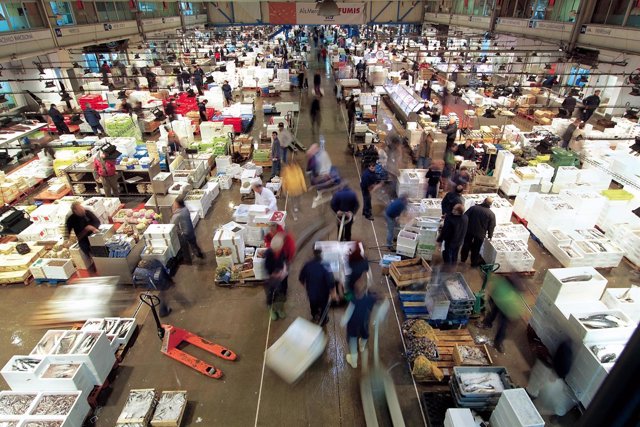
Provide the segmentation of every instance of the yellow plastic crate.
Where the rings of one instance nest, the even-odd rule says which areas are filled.
[[[625,190],[621,189],[614,189],[610,190],[605,190],[601,191],[601,194],[610,200],[616,200],[620,201],[631,200],[635,197],[632,194]]]

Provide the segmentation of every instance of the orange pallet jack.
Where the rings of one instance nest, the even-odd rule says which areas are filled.
[[[162,341],[161,352],[171,358],[187,366],[208,377],[218,379],[222,377],[223,372],[212,365],[205,362],[179,349],[179,347],[185,344],[191,344],[220,358],[231,361],[235,361],[238,357],[234,352],[220,345],[211,342],[186,330],[167,324],[161,324],[156,307],[160,306],[160,300],[156,295],[148,294],[140,294],[140,300],[150,307],[157,327],[157,334]]]

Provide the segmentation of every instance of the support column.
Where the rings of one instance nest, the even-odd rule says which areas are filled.
[[[568,45],[568,51],[571,52],[575,49],[582,25],[586,23],[592,17],[593,13],[597,0],[588,0],[585,2],[581,2],[577,13],[576,18],[572,32],[570,38]]]

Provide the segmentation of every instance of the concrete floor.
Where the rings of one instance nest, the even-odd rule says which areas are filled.
[[[268,317],[263,289],[256,287],[221,288],[214,284],[215,270],[212,235],[216,227],[230,221],[233,204],[240,203],[239,187],[236,183],[231,190],[223,191],[207,216],[197,227],[198,239],[208,258],[191,266],[181,266],[175,278],[176,286],[168,292],[174,312],[164,321],[184,328],[231,349],[239,355],[238,361],[228,362],[209,357],[195,349],[188,349],[193,354],[211,362],[225,373],[222,380],[209,379],[162,355],[153,319],[145,305],[137,313],[140,329],[139,336],[118,370],[103,407],[99,408],[89,424],[100,427],[113,426],[131,388],[152,388],[159,390],[187,390],[189,402],[183,425],[283,426],[354,426],[365,425],[359,392],[360,369],[354,370],[345,363],[346,333],[338,324],[344,308],[332,309],[327,329],[329,342],[325,353],[296,384],[289,386],[264,365],[264,350],[276,341],[297,316],[309,318],[307,299],[304,290],[295,280],[302,265],[311,255],[311,244],[301,246],[291,271],[286,320],[273,321]],[[353,237],[365,243],[375,282],[374,291],[393,302],[393,308],[381,326],[381,359],[395,382],[407,426],[426,425],[418,395],[427,387],[414,383],[403,355],[403,344],[399,326],[403,319],[391,284],[381,274],[377,261],[382,256],[377,246],[384,241],[385,225],[382,216],[383,205],[374,200],[375,221],[369,222],[359,215],[354,222]],[[7,360],[11,355],[28,353],[44,332],[42,326],[28,326],[46,303],[57,299],[63,288],[9,286],[3,289],[0,304],[3,321],[0,333],[0,360]],[[326,141],[326,148],[341,173],[357,190],[361,161],[346,152],[346,114],[333,95],[333,80],[324,68],[323,73],[322,123],[321,132]],[[526,322],[522,320],[510,326],[503,355],[491,349],[496,365],[506,366],[516,384],[525,386],[534,357],[526,340]],[[284,197],[278,201],[279,209],[288,209],[287,228],[296,236],[301,236],[320,222],[333,219],[321,209],[311,209],[311,193],[301,199],[299,220],[293,221],[290,202]],[[561,266],[554,258],[531,240],[529,246],[536,259],[536,275],[521,278],[527,289],[525,299],[530,307],[534,304],[546,269]],[[300,98],[301,106],[297,137],[306,147],[314,142],[308,112],[311,96],[304,93]],[[137,290],[123,287],[117,295],[127,303],[111,306],[113,315],[131,315],[137,307]],[[623,264],[607,275],[612,286],[628,286],[630,270]],[[456,270],[462,272],[473,290],[479,290],[482,280],[479,270],[460,264]],[[561,419],[550,419],[548,425],[569,425],[578,416],[576,411]],[[264,121],[259,99],[256,106],[257,120],[252,132],[257,135]],[[317,233],[312,240],[334,240],[335,228],[329,233]],[[479,339],[492,338],[488,331],[479,331]],[[283,94],[282,99],[297,99],[300,94]],[[437,257],[432,265],[441,265],[441,260]],[[302,164],[304,156],[298,155],[296,160]]]

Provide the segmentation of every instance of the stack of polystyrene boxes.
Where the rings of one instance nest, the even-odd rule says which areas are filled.
[[[505,239],[503,240],[495,238],[491,240],[485,239],[481,249],[481,254],[484,260],[490,264],[500,264],[500,272],[528,272],[533,271],[533,267],[535,260],[528,250],[526,243],[521,240]]]
[[[418,234],[409,231],[403,230],[398,233],[397,239],[396,254],[408,257],[414,257],[418,242]]]
[[[495,194],[464,194],[464,203],[465,211],[475,205],[480,204],[488,197],[494,198],[491,207],[491,211],[495,214],[496,220],[496,224],[502,224],[511,223],[511,218],[513,211],[513,207],[509,201]]]
[[[538,190],[537,186],[541,183],[541,177],[539,176],[537,168],[529,166],[524,167],[518,167],[514,170],[513,177],[517,183],[518,190],[517,191],[518,193],[523,192],[529,192],[533,190]]]
[[[204,218],[211,207],[214,199],[212,191],[207,191],[203,189],[195,189],[189,191],[186,195],[184,199],[185,205],[190,212],[195,212],[202,219]]]
[[[401,169],[397,185],[397,195],[405,195],[410,198],[424,198],[427,188],[426,169]]]
[[[450,408],[446,410],[444,423],[444,427],[476,427],[477,425],[472,414],[471,410],[467,408]]]
[[[226,248],[230,250],[232,262],[236,264],[244,262],[245,246],[244,232],[245,227],[238,224],[232,223],[236,226],[230,227],[224,226],[215,231],[213,238],[213,243],[214,249],[222,248],[221,249]]]
[[[101,223],[109,223],[109,216],[106,210],[102,197],[93,197],[88,199],[83,202],[83,206],[87,209],[94,213]]]
[[[495,227],[492,238],[498,240],[502,240],[506,239],[513,240],[519,240],[527,244],[530,236],[530,232],[521,224],[500,224]]]
[[[621,247],[624,250],[626,258],[637,266],[640,266],[640,224],[635,225],[627,223],[615,224],[607,231],[607,235]]]
[[[504,390],[499,399],[496,407],[491,416],[490,421],[492,427],[544,427],[545,423],[541,416],[534,405],[531,401],[525,389],[519,388],[519,389]]]
[[[442,215],[442,199],[436,198],[425,198],[420,201],[420,206],[422,215],[429,217],[433,217],[440,218]]]
[[[434,251],[435,253],[436,242],[440,221],[440,217],[418,216],[410,224],[405,227],[406,230],[417,234],[417,238],[416,255],[431,261]]]
[[[601,300],[608,308],[621,311],[634,322],[640,322],[640,288],[636,287],[631,288],[609,288],[604,291]]]
[[[533,308],[530,324],[539,337],[551,353],[555,352],[559,344],[570,338],[568,317],[572,312],[601,310],[607,308],[599,299],[607,285],[607,280],[592,267],[579,267],[577,268],[569,268],[549,269],[545,276],[541,291]],[[584,280],[571,280],[571,278],[580,278],[581,275]]]
[[[35,426],[54,425],[62,427],[73,427],[82,425],[90,409],[87,399],[78,391],[42,391],[25,392],[5,391],[0,391],[0,402],[4,408],[8,410],[0,413],[0,424],[11,426]]]
[[[611,228],[612,224],[623,223],[629,222],[630,218],[634,220],[638,218],[630,212],[639,205],[638,204],[637,200],[634,200],[634,195],[627,191],[622,189],[618,190],[605,190],[600,193],[607,198],[607,200],[599,218],[597,223],[602,229],[607,230]]]
[[[552,228],[546,231],[539,230],[530,226],[530,228],[563,266],[570,267],[592,266],[596,268],[602,268],[617,267],[621,261],[624,253],[621,248],[606,237],[596,229],[575,229],[563,230],[556,228]]]
[[[110,342],[111,347],[114,353],[122,346],[126,346],[135,332],[137,323],[135,318],[106,317],[108,318],[91,318],[87,320],[81,329],[88,332],[93,332],[102,331],[106,334],[107,338]]]
[[[231,166],[232,162],[231,156],[225,155],[221,156],[217,156],[215,160],[216,162],[216,172],[219,174],[224,174],[226,173],[228,168]]]
[[[601,213],[606,203],[606,198],[596,192],[580,190],[564,190],[560,192],[559,196],[567,202],[578,212],[574,217],[574,221],[573,228],[592,227],[596,224]]]
[[[553,181],[553,185],[552,190],[553,193],[558,193],[562,190],[571,188],[575,186],[578,180],[579,169],[574,166],[558,166],[555,177]]]
[[[167,261],[177,255],[180,249],[180,244],[178,235],[178,231],[175,225],[171,224],[150,224],[143,235],[145,243],[145,248],[141,256],[144,259],[155,259],[166,265]]]

